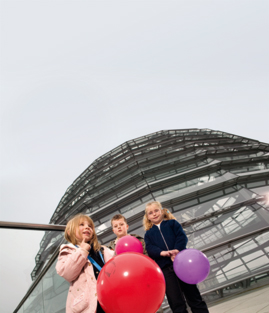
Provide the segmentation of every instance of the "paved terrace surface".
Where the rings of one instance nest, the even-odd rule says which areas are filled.
[[[218,304],[212,305],[214,306],[209,307],[209,312],[212,313],[269,313],[269,286],[264,286],[266,287],[261,287],[237,296],[232,297]]]

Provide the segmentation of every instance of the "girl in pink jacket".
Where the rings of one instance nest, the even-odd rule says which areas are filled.
[[[69,244],[65,244],[61,246],[56,268],[57,273],[68,281],[70,284],[66,305],[66,313],[104,313],[104,312],[97,299],[97,278],[104,263],[113,257],[113,251],[99,244],[92,219],[86,215],[78,214],[68,222],[65,231],[65,239],[71,243]]]

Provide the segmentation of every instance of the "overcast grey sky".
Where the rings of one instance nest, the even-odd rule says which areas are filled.
[[[269,0],[224,0],[100,1],[58,1],[25,1],[0,0],[1,8],[1,53],[0,57],[1,69],[1,134],[0,148],[1,158],[1,203],[0,220],[39,223],[48,223],[57,205],[67,188],[96,158],[126,141],[163,129],[208,128],[231,133],[269,143],[268,110],[268,91],[269,73],[268,68]],[[43,233],[39,232],[12,231],[0,230],[1,246],[12,246],[11,251],[1,252],[0,271],[2,285],[0,292],[1,313],[11,312],[17,305],[30,285],[30,273],[34,266],[34,258]],[[24,255],[22,262],[18,267],[18,255]]]

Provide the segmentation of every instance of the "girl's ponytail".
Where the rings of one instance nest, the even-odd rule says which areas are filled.
[[[163,214],[164,219],[167,220],[175,219],[176,220],[175,216],[167,209],[166,208],[162,208]]]

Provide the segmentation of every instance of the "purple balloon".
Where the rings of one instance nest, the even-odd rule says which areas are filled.
[[[144,254],[143,253],[143,247],[141,242],[136,238],[132,236],[128,235],[119,239],[116,244],[115,249],[116,254],[118,255],[125,252],[135,252]]]
[[[196,284],[204,280],[208,276],[210,269],[210,264],[206,256],[201,251],[194,249],[185,249],[177,254],[174,261],[173,266],[175,272],[179,279],[189,284]]]

